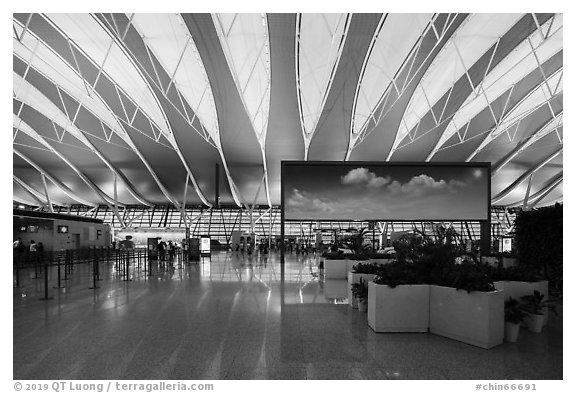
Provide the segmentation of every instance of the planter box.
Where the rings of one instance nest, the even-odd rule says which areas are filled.
[[[340,259],[324,259],[324,275],[325,279],[347,279],[348,265],[349,260],[344,259],[338,260]]]
[[[368,283],[372,281],[377,276],[374,274],[365,274],[348,272],[347,296],[349,300],[349,305],[354,308],[352,304],[352,300],[353,296],[352,291],[352,284],[357,283],[359,283],[361,278],[362,278],[362,280]]]
[[[332,279],[328,279],[330,280],[325,280],[324,285],[324,295],[326,299],[330,301],[334,300],[338,301],[342,300],[343,302],[346,298],[347,294],[347,280]]]
[[[491,292],[473,292],[469,293],[464,290],[458,290],[452,288],[430,285],[430,332],[442,336],[487,349],[502,344],[504,336],[504,291],[499,290]]]
[[[344,259],[340,260],[336,259],[324,259],[324,277],[327,279],[347,279],[348,272],[351,272],[353,267],[360,263],[370,263],[370,260],[356,260]]]
[[[368,285],[369,289],[368,300],[368,325],[376,332],[427,332],[429,325],[429,303],[430,285],[400,285],[394,288],[384,285],[378,285],[371,281]]]
[[[533,282],[511,281],[495,281],[494,284],[497,290],[503,290],[505,299],[511,297],[520,300],[521,297],[527,295],[533,295],[535,289],[544,295],[544,299],[548,300],[548,281],[544,280],[543,281]],[[546,325],[548,321],[548,309],[544,309],[544,325]]]

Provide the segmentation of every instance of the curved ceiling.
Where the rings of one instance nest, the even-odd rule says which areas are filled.
[[[492,163],[492,204],[545,206],[563,199],[563,14],[13,14],[13,200],[35,206],[48,203],[120,206],[174,204],[254,206],[280,204],[280,160],[429,161],[488,161]]]

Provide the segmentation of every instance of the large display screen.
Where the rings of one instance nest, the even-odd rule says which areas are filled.
[[[282,200],[285,220],[360,220],[364,221],[377,220],[427,220],[434,221],[487,220],[489,216],[490,194],[490,163],[410,163],[388,162],[326,162],[282,161]]]

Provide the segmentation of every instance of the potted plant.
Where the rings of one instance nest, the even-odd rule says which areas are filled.
[[[503,290],[505,294],[506,298],[511,297],[519,300],[523,296],[533,295],[535,289],[544,295],[544,300],[548,299],[548,288],[549,284],[540,271],[532,267],[521,264],[506,268],[501,267],[493,268],[489,273],[493,279],[496,289]],[[544,325],[546,325],[548,317],[548,309],[544,309]]]
[[[434,273],[435,280],[430,287],[430,332],[439,335],[450,338],[487,349],[502,344],[504,336],[504,292],[495,289],[492,281],[482,266],[474,263],[465,262],[459,265],[448,266]]]
[[[425,282],[425,278],[416,263],[404,262],[394,262],[381,266],[376,277],[368,286],[368,324],[376,332],[427,332],[429,325],[429,285]]]
[[[353,296],[352,289],[352,284],[358,283],[362,280],[369,282],[374,279],[379,268],[379,265],[375,263],[362,263],[360,262],[353,267],[351,272],[348,272],[348,293],[349,305],[353,308],[358,308],[358,304],[357,299]]]
[[[520,324],[528,314],[524,309],[519,301],[515,298],[509,297],[505,302],[505,340],[508,342],[516,342],[518,337],[519,332]]]
[[[521,297],[522,306],[529,316],[525,320],[528,330],[535,333],[540,333],[544,323],[544,310],[548,309],[553,312],[556,312],[554,303],[547,299],[546,300],[544,295],[537,290],[536,289],[532,295],[526,295]]]
[[[352,284],[352,290],[353,296],[357,299],[358,305],[358,310],[361,312],[367,312],[368,302],[368,286],[365,280],[359,279],[361,280],[357,283]]]

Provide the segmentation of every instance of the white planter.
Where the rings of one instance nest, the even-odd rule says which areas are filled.
[[[533,282],[511,281],[495,281],[494,284],[497,290],[503,290],[504,292],[505,299],[511,297],[516,299],[519,301],[522,296],[533,295],[535,289],[544,295],[544,300],[548,300],[548,281]],[[548,309],[543,309],[544,317],[544,325],[546,325],[548,321]]]
[[[544,315],[540,314],[529,314],[524,320],[529,331],[533,332],[534,333],[540,333],[542,330],[544,323]]]
[[[520,326],[520,324],[518,323],[505,322],[505,341],[510,342],[516,342],[518,337]]]
[[[430,332],[439,335],[487,349],[502,344],[504,336],[504,291],[482,292],[473,292],[469,293],[464,290],[458,290],[452,288],[430,285]]]
[[[344,259],[340,260],[334,259],[324,259],[324,277],[327,279],[347,279],[347,274],[352,271],[353,267],[359,263],[363,263],[365,264],[371,262],[368,260],[356,260]]]
[[[362,300],[358,299],[358,311],[362,313],[366,313],[368,308],[368,301],[364,299],[365,300]]]
[[[347,279],[348,265],[349,260],[344,259],[338,260],[340,259],[324,259],[324,279]]]
[[[354,302],[354,297],[352,293],[352,284],[360,282],[360,279],[367,283],[371,282],[376,276],[375,274],[364,274],[348,272],[348,277],[347,296],[349,300],[349,305],[353,308],[358,308],[357,302]]]
[[[345,280],[333,279],[329,279],[324,281],[324,295],[327,300],[342,300],[346,299],[347,293],[347,281]]]
[[[369,281],[368,288],[368,325],[376,332],[427,332],[429,325],[429,301],[430,285],[400,285],[394,288],[384,285],[379,285]]]

